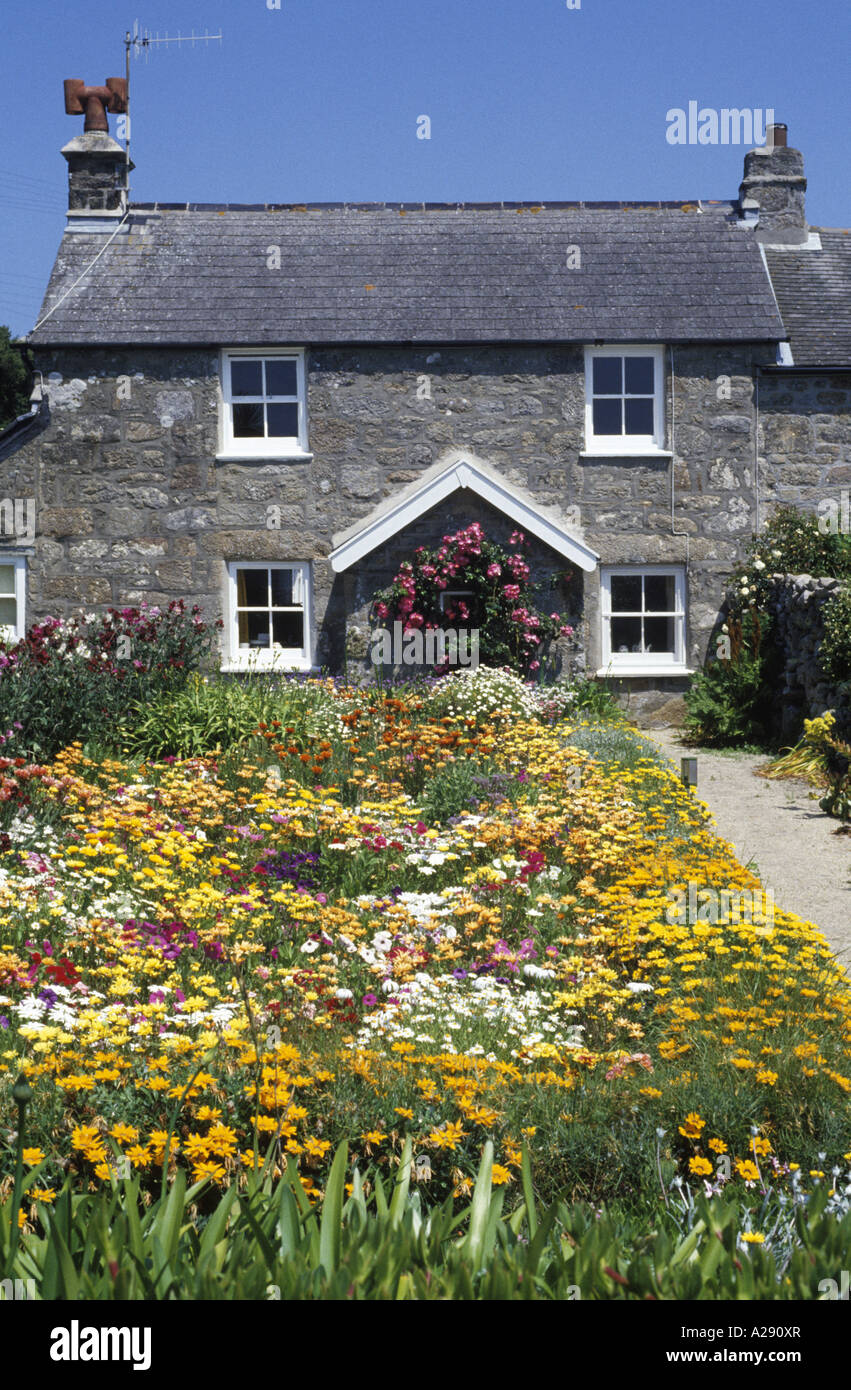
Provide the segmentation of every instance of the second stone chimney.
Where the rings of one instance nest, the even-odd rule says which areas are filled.
[[[809,232],[805,211],[805,195],[807,184],[801,152],[786,146],[787,130],[785,125],[776,124],[768,126],[765,146],[752,149],[745,155],[743,180],[739,190],[739,204],[744,215],[756,216],[756,239],[764,243],[799,245],[807,241]]]

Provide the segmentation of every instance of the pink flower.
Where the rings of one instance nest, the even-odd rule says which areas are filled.
[[[537,660],[535,660],[530,663],[529,670],[537,670],[540,666],[540,662]]]
[[[386,619],[389,615],[389,610],[386,604],[382,602],[376,606],[377,616],[382,619]]]
[[[511,600],[515,600],[519,598],[520,594],[520,589],[518,585],[514,584],[504,585],[504,590],[503,590],[505,597]]]
[[[495,578],[501,576],[501,567],[498,563],[494,562],[487,568],[487,578]]]

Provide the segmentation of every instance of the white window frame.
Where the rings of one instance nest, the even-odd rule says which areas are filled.
[[[585,453],[590,455],[631,456],[669,454],[665,447],[665,363],[663,346],[611,344],[585,348]],[[593,364],[595,357],[652,357],[654,362],[654,427],[651,435],[595,435],[593,425]]]
[[[683,565],[627,565],[601,567],[601,637],[602,665],[597,674],[616,676],[687,675],[692,673],[686,665],[686,571]],[[674,576],[674,610],[663,613],[653,610],[653,616],[674,616],[674,651],[670,653],[623,653],[612,650],[611,637],[611,577],[624,575],[641,577]],[[642,614],[648,616],[644,606],[644,592],[642,586]]]
[[[217,456],[218,460],[309,458],[307,429],[306,356],[304,348],[256,348],[222,349],[220,356],[220,448]],[[243,438],[234,436],[232,408],[234,404],[247,403],[255,399],[278,399],[292,401],[294,397],[233,398],[231,384],[231,363],[241,358],[282,359],[295,361],[297,376],[298,436],[270,438]]]
[[[312,596],[311,587],[311,568],[309,562],[268,560],[258,561],[228,561],[228,638],[226,652],[225,669],[236,670],[260,669],[282,671],[311,669]],[[304,629],[304,644],[302,648],[241,648],[239,642],[237,570],[291,570],[294,574],[294,595],[300,592]]]
[[[16,605],[16,621],[13,628],[7,624],[0,624],[0,638],[8,643],[20,641],[26,634],[26,557],[7,553],[0,551],[0,566],[14,566],[13,585],[13,593],[8,594],[4,593],[0,594],[0,598],[14,598]]]

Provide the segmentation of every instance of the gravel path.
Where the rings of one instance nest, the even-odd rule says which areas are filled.
[[[808,784],[797,780],[769,780],[754,775],[754,769],[768,762],[767,756],[690,748],[680,743],[677,729],[642,730],[674,764],[678,774],[682,755],[698,757],[698,784],[696,795],[712,813],[719,836],[733,844],[738,860],[758,873],[764,888],[773,890],[775,904],[816,925],[851,975],[851,836],[833,834],[839,823],[821,812]]]

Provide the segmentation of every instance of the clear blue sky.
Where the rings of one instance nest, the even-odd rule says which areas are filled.
[[[45,0],[20,6],[4,0],[1,33],[4,138],[0,144],[0,321],[21,334],[32,328],[63,227],[68,177],[59,148],[82,128],[82,118],[64,115],[62,81],[73,75],[95,85],[124,72],[124,34],[136,18],[152,33],[223,31],[222,44],[154,50],[147,61],[131,59],[133,198],[138,201],[279,202],[370,200],[426,201],[731,198],[738,194],[744,146],[669,145],[665,113],[695,100],[700,107],[770,109],[789,127],[789,143],[804,152],[809,222],[826,226],[850,226],[851,85],[848,78],[849,0],[794,3],[790,0],[581,0],[577,10],[563,0],[281,0],[279,11],[260,0],[139,0],[135,10],[104,0]],[[431,140],[417,139],[417,117],[431,119]]]

